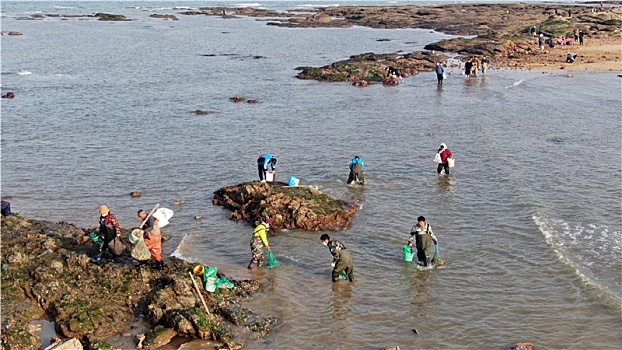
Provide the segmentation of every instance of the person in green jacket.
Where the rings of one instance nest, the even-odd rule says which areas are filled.
[[[250,263],[249,261],[248,269],[252,269],[254,263],[260,268],[263,264],[264,259],[263,252],[263,246],[265,246],[270,252],[270,248],[267,237],[267,232],[273,222],[269,219],[264,222],[262,221],[254,230],[250,243],[252,257]]]

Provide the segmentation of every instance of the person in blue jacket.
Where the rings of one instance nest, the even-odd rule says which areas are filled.
[[[364,164],[362,160],[359,156],[355,156],[352,160],[349,166],[350,170],[349,177],[346,184],[350,185],[354,180],[362,185],[364,185],[364,174],[363,172],[364,168]]]
[[[265,182],[266,176],[266,172],[270,167],[273,174],[275,171],[277,160],[276,158],[269,154],[260,154],[257,161],[258,171],[260,181]]]

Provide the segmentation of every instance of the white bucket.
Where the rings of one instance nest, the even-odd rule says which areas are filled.
[[[274,180],[274,173],[272,172],[266,172],[266,178],[265,180],[269,182],[275,181]]]
[[[301,180],[297,178],[295,179],[294,180],[294,186],[299,186],[299,181]]]
[[[139,229],[134,229],[130,235],[129,237],[129,241],[133,244],[136,244],[143,235],[144,231]]]

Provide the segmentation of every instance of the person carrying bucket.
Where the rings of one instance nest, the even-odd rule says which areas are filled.
[[[411,229],[410,234],[411,236],[408,244],[411,248],[414,242],[417,250],[417,256],[418,264],[426,267],[430,265],[432,257],[430,253],[432,250],[431,246],[438,244],[438,239],[434,234],[430,225],[426,223],[425,217],[419,216],[417,219],[417,224]]]
[[[248,265],[248,269],[252,269],[254,263],[260,268],[263,264],[264,259],[263,252],[263,246],[265,246],[269,252],[271,249],[268,242],[267,236],[267,232],[271,226],[272,221],[269,219],[264,222],[263,220],[254,230],[250,243],[252,257]]]
[[[260,182],[267,182],[266,172],[270,167],[273,175],[272,180],[274,182],[274,175],[276,167],[277,159],[269,154],[260,154],[257,160],[258,171]]]

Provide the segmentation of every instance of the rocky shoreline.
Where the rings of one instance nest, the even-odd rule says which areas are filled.
[[[325,81],[364,81],[359,86],[381,81],[381,69],[390,64],[404,72],[407,77],[422,71],[432,71],[434,67],[429,62],[445,62],[449,54],[462,61],[487,56],[493,68],[573,70],[593,70],[618,71],[622,69],[621,52],[622,8],[619,1],[607,2],[601,10],[595,2],[592,7],[589,3],[575,5],[507,3],[501,4],[452,4],[433,6],[337,6],[306,10],[292,10],[281,12],[249,7],[239,8],[203,7],[198,10],[184,11],[175,14],[157,14],[150,17],[168,20],[179,20],[185,16],[216,16],[232,20],[241,16],[252,17],[269,25],[292,28],[345,28],[356,26],[386,29],[411,28],[428,29],[462,37],[429,44],[424,49],[429,51],[406,53],[365,53],[321,67],[298,67],[298,78]],[[540,49],[537,38],[530,31],[535,25],[537,33],[554,40],[561,38],[573,39],[577,30],[584,31],[586,45],[559,46]],[[87,15],[35,14],[21,19],[34,20],[48,18],[73,19],[82,17],[95,18],[102,21],[129,21],[133,20],[121,15],[99,13]],[[577,55],[574,63],[565,63],[568,51]],[[445,53],[436,57],[429,56],[438,52]],[[372,60],[360,59],[374,56]]]
[[[231,290],[222,288],[214,293],[208,293],[198,284],[209,311],[204,309],[189,274],[194,265],[175,258],[166,258],[164,272],[147,266],[139,266],[126,250],[116,261],[108,261],[98,265],[91,262],[96,250],[87,231],[65,222],[56,223],[33,220],[13,215],[2,218],[1,227],[2,271],[2,331],[1,340],[3,349],[41,349],[42,342],[31,322],[44,319],[53,321],[58,335],[65,338],[78,340],[85,349],[114,349],[106,340],[122,334],[133,345],[153,349],[163,346],[176,337],[191,339],[208,339],[218,342],[221,349],[239,349],[244,345],[234,342],[236,330],[247,329],[262,337],[269,333],[270,325],[279,322],[275,317],[258,315],[240,304],[262,288],[257,281],[228,279],[236,286]],[[148,323],[152,328],[143,334],[131,329],[132,325],[140,321]],[[123,230],[123,241],[129,246],[128,237],[131,230]]]

